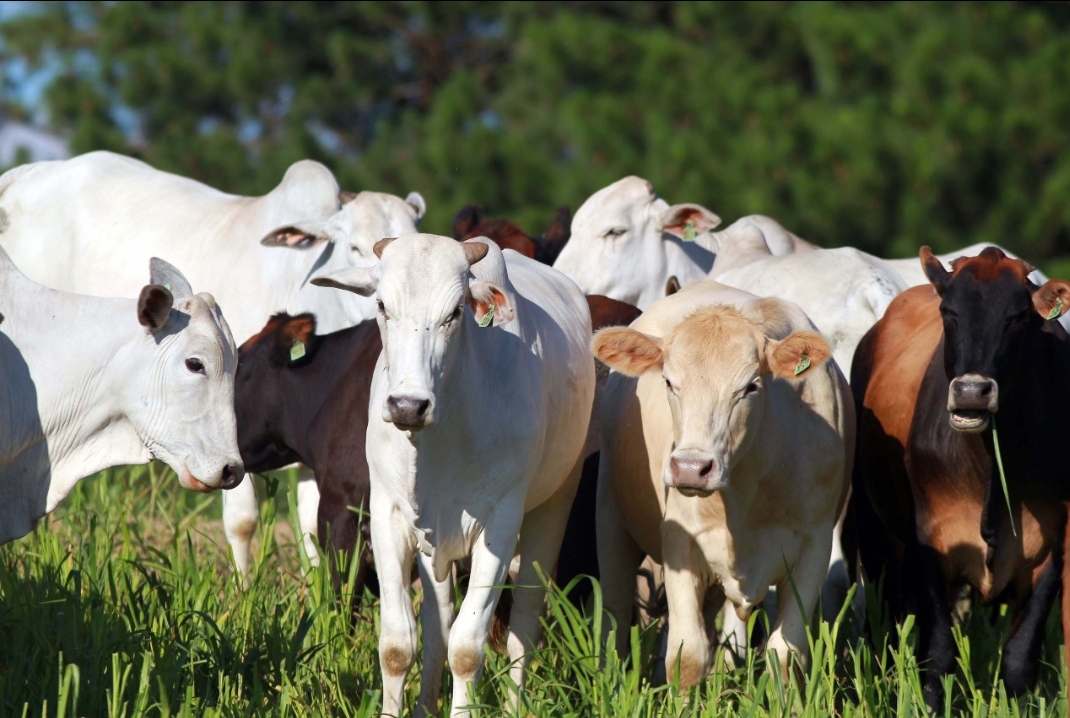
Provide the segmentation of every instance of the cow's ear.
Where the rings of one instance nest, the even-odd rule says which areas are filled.
[[[348,267],[329,274],[315,277],[311,280],[311,284],[318,286],[340,289],[353,292],[363,296],[370,296],[376,292],[381,270],[381,265],[377,263],[370,267]]]
[[[1070,309],[1070,282],[1059,279],[1051,279],[1032,293],[1033,304],[1038,313],[1045,319],[1056,319],[1060,317]]]
[[[943,295],[953,274],[947,270],[940,259],[936,257],[928,246],[922,246],[919,252],[919,256],[923,270],[926,276],[935,289],[938,295]]]
[[[316,321],[314,315],[307,313],[288,318],[277,330],[276,335],[275,358],[278,363],[285,366],[308,360],[311,355],[310,346],[315,335]]]
[[[538,243],[539,247],[539,254],[536,259],[548,265],[552,265],[570,238],[571,228],[571,213],[569,207],[563,205],[557,209],[555,218]]]
[[[408,194],[404,201],[412,208],[414,214],[414,222],[418,224],[424,216],[426,212],[426,202],[420,193],[413,191]]]
[[[511,302],[503,289],[497,284],[487,281],[472,281],[469,286],[467,301],[479,326],[497,326],[515,319],[515,312]]]
[[[686,241],[693,241],[698,236],[718,226],[722,222],[719,217],[701,205],[693,204],[677,204],[669,207],[661,212],[660,221],[661,230]]]
[[[668,297],[680,291],[681,287],[679,280],[675,275],[671,275],[667,280],[665,286],[665,296]]]
[[[831,355],[831,350],[827,342],[820,334],[810,331],[796,331],[781,341],[768,341],[766,349],[766,360],[770,373],[779,378],[792,378],[806,374],[827,361]]]
[[[181,271],[168,262],[157,257],[152,257],[149,264],[150,272],[149,283],[164,286],[172,295],[176,303],[189,298],[194,294],[190,284]]]
[[[358,195],[358,193],[346,190],[341,190],[338,194],[338,198],[340,205],[344,205],[354,200]]]
[[[609,327],[601,330],[594,334],[591,343],[591,349],[594,356],[612,369],[628,376],[637,377],[648,372],[661,370],[664,360],[661,340],[657,338],[626,327]]]
[[[312,248],[324,242],[329,241],[330,237],[323,223],[311,222],[305,222],[295,225],[288,225],[272,231],[261,240],[261,245],[269,247],[283,247],[304,250]]]
[[[452,227],[454,239],[461,241],[468,236],[482,221],[482,208],[476,204],[468,204],[461,208],[455,216]]]
[[[170,317],[170,311],[174,304],[174,296],[164,285],[152,284],[143,287],[139,296],[137,308],[138,322],[152,333],[160,332],[167,324]]]

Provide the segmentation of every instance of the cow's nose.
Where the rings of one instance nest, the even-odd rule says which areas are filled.
[[[990,378],[975,374],[967,374],[952,380],[950,388],[949,411],[982,411],[995,412],[998,408],[998,385],[996,381]]]
[[[679,489],[709,492],[709,480],[714,468],[714,461],[708,458],[672,457],[670,461],[670,471],[674,486]]]
[[[241,482],[244,477],[244,466],[240,463],[232,463],[223,468],[220,486],[224,490],[235,488]]]
[[[429,425],[429,412],[431,404],[430,398],[410,396],[399,396],[391,395],[386,400],[386,409],[392,423],[409,427],[423,427]]]

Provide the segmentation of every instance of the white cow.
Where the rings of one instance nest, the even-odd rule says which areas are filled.
[[[681,685],[688,686],[700,680],[711,665],[712,618],[726,597],[743,619],[762,600],[771,584],[777,584],[778,611],[768,646],[776,650],[783,671],[789,666],[789,650],[804,659],[808,651],[806,629],[818,600],[830,555],[832,528],[846,497],[854,446],[853,406],[845,377],[829,359],[829,348],[798,307],[779,299],[764,299],[712,282],[698,282],[651,306],[630,328],[603,329],[592,340],[593,353],[616,371],[606,383],[601,420],[603,440],[598,489],[598,553],[607,609],[618,623],[618,650],[625,644],[632,611],[635,571],[645,553],[663,564],[669,609],[667,675],[673,675],[678,656]]]
[[[237,442],[233,398],[236,350],[231,333],[211,295],[193,294],[185,277],[164,261],[152,259],[150,284],[141,287],[139,300],[90,297],[46,288],[26,278],[0,248],[0,472],[0,544],[30,533],[38,519],[55,509],[80,479],[115,465],[146,463],[155,457],[169,464],[185,488],[205,492],[236,485],[243,473]]]
[[[642,178],[630,176],[613,183],[592,195],[577,211],[572,224],[571,237],[553,265],[574,280],[585,294],[600,294],[644,308],[662,297],[669,276],[675,276],[681,285],[707,277],[723,239],[732,234],[711,232],[722,220],[706,208],[695,204],[670,205],[655,195],[652,185]],[[763,225],[771,221],[780,231],[769,231],[769,247],[775,255],[814,247],[784,230],[767,218],[755,216],[738,221]]]
[[[372,541],[381,591],[380,661],[383,679],[383,714],[400,715],[404,707],[403,680],[413,661],[417,638],[409,587],[412,562],[417,553],[425,597],[421,610],[424,645],[420,705],[433,713],[447,654],[453,677],[452,715],[462,715],[473,701],[467,685],[480,677],[493,610],[515,553],[521,560],[515,590],[508,641],[512,677],[522,689],[528,652],[536,645],[543,595],[534,563],[550,571],[557,555],[580,474],[580,461],[594,392],[595,372],[587,348],[591,320],[584,295],[560,273],[479,237],[461,244],[449,238],[421,234],[379,242],[380,263],[372,268],[344,270],[312,282],[376,296],[384,348],[373,376],[369,415],[366,444],[370,471],[370,514]],[[452,563],[471,556],[471,578],[458,615],[453,619]]]
[[[94,152],[67,160],[22,165],[0,176],[0,244],[31,279],[56,288],[101,296],[135,296],[143,284],[139,269],[153,256],[165,256],[183,267],[195,286],[211,290],[223,309],[234,334],[241,342],[257,332],[271,312],[315,312],[319,328],[328,333],[374,316],[374,302],[308,286],[313,273],[373,262],[372,245],[382,237],[413,233],[425,209],[424,199],[414,192],[406,200],[377,192],[341,193],[332,172],[318,162],[302,161],[290,166],[278,187],[260,198],[229,195],[195,181],[157,170],[142,162],[108,152]],[[249,567],[249,544],[259,516],[251,480],[224,495],[224,524],[238,568],[244,576]],[[318,493],[314,481],[307,478],[299,486],[299,510],[309,556],[317,556],[309,534],[315,534]],[[293,248],[285,251],[260,246],[264,245]]]

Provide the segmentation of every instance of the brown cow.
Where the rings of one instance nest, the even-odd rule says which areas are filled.
[[[543,236],[539,238],[529,236],[511,221],[501,218],[486,218],[481,205],[469,204],[460,209],[454,219],[453,226],[453,237],[459,241],[480,236],[488,237],[503,249],[511,249],[547,265],[552,265],[557,256],[569,238],[571,215],[568,207],[559,207],[555,218]]]
[[[1070,344],[1056,318],[1070,306],[1070,283],[1055,279],[1038,288],[1027,279],[1031,266],[988,247],[978,257],[954,259],[949,273],[927,247],[921,250],[921,260],[932,287],[918,286],[899,295],[858,346],[851,372],[859,425],[852,505],[863,566],[872,581],[884,574],[884,594],[895,616],[918,615],[918,661],[925,667],[925,698],[933,710],[942,706],[942,676],[954,669],[956,652],[951,629],[951,599],[964,584],[974,588],[986,603],[1012,603],[1015,620],[1003,653],[1002,676],[1009,692],[1021,693],[1035,683],[1045,620],[1059,591],[1070,578],[1062,569],[1068,497],[1062,411],[1070,402]],[[994,446],[997,412],[999,441],[1010,499],[1004,497]],[[1070,607],[1063,605],[1064,633],[1070,639]]]

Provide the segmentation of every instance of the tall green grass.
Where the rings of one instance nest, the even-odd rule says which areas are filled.
[[[219,517],[220,499],[181,491],[173,474],[154,465],[106,472],[79,485],[63,507],[24,539],[0,548],[0,716],[376,716],[379,702],[377,657],[378,605],[370,594],[363,597],[361,621],[351,627],[325,567],[313,568],[298,546],[278,544],[294,533],[296,516],[287,510],[295,495],[294,477],[285,475],[261,485],[263,522],[251,587],[243,591],[232,575]],[[534,657],[523,699],[524,713],[541,716],[908,716],[925,714],[913,642],[913,621],[897,627],[872,610],[875,627],[864,640],[849,610],[834,624],[814,624],[811,663],[804,676],[785,683],[763,654],[752,650],[731,670],[718,652],[716,669],[702,685],[687,692],[657,681],[657,629],[629,629],[628,656],[605,655],[601,623],[576,610],[556,589],[548,598],[545,641]],[[1039,686],[1029,695],[1010,700],[998,680],[1001,642],[1009,627],[1008,615],[971,604],[958,621],[959,670],[947,680],[946,715],[1005,716],[1067,715],[1066,682],[1057,609],[1049,619]],[[507,658],[491,653],[476,707],[477,715],[501,715],[509,685]],[[414,705],[421,670],[418,663],[409,678],[409,699]],[[597,591],[591,615],[601,610]]]

